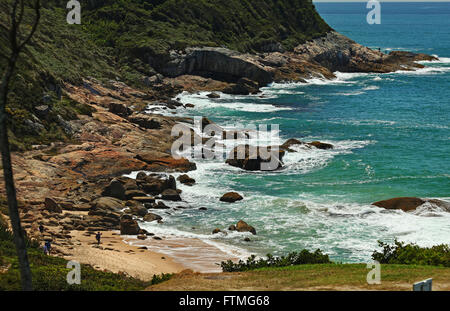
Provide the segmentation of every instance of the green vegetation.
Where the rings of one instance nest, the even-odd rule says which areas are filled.
[[[169,280],[172,275],[168,274],[164,274],[160,276],[155,275],[151,282],[145,282],[122,274],[118,274],[96,270],[88,265],[81,265],[81,285],[69,285],[66,281],[67,273],[71,270],[66,268],[67,261],[61,258],[53,257],[44,255],[40,247],[38,242],[27,240],[28,254],[32,273],[34,290],[41,291],[125,291],[142,290],[149,286]],[[5,225],[0,218],[0,291],[21,290],[20,277],[17,257],[12,239],[12,233],[5,229]]]
[[[317,13],[309,0],[171,0],[81,0],[82,12],[82,25],[68,25],[66,21],[66,0],[49,0],[43,2],[41,21],[37,32],[29,45],[24,51],[17,66],[17,74],[12,83],[8,108],[11,147],[13,151],[30,149],[33,144],[47,144],[53,141],[66,141],[71,139],[71,134],[65,128],[58,115],[67,120],[86,110],[66,98],[62,89],[64,82],[81,85],[82,78],[93,77],[102,81],[108,81],[117,77],[128,84],[145,89],[141,77],[154,75],[155,71],[151,66],[158,67],[158,63],[166,61],[170,49],[183,49],[189,46],[223,46],[241,51],[265,51],[280,43],[287,50],[306,40],[323,35],[330,29]],[[8,25],[8,5],[12,0],[0,2],[0,23]],[[37,116],[35,108],[45,104],[51,108],[49,114],[44,117]],[[0,33],[0,51],[7,52],[7,34],[3,29]],[[28,7],[23,30],[25,30],[32,17]],[[5,66],[5,60],[0,58],[0,73]]]
[[[91,75],[99,77],[115,77],[113,68],[110,64],[110,58],[99,48],[94,45],[87,35],[82,32],[80,28],[72,27],[65,22],[65,12],[62,8],[41,9],[42,17],[37,32],[20,57],[16,69],[16,75],[11,84],[6,111],[8,115],[12,151],[30,149],[33,144],[47,144],[53,141],[65,141],[70,139],[71,133],[65,129],[62,120],[69,120],[77,118],[77,114],[89,114],[89,107],[72,101],[65,96],[61,88],[64,81],[80,85],[82,77]],[[1,1],[0,6],[0,23],[8,26],[8,1]],[[3,53],[8,54],[8,35],[3,29],[0,33],[0,49]],[[21,34],[26,33],[32,18],[32,12],[27,8]],[[35,108],[44,105],[50,106],[49,112],[42,116],[37,113]],[[0,57],[0,73],[5,68],[6,60]]]
[[[175,276],[169,281],[151,287],[151,290],[192,291],[226,291],[243,290],[268,291],[325,290],[402,290],[411,291],[413,283],[433,277],[433,290],[450,290],[450,268],[429,266],[405,265],[396,265],[384,264],[381,268],[381,285],[367,285],[367,275],[370,271],[365,264],[309,264],[286,267],[268,267],[255,270],[237,273],[224,273],[219,276],[199,274],[184,275],[180,277]]]
[[[311,1],[307,0],[261,0],[257,1],[249,0],[130,0],[100,0],[87,5],[88,11],[86,29],[95,36],[96,40],[99,44],[115,48],[124,54],[131,51],[134,56],[140,56],[149,53],[153,55],[164,54],[170,49],[183,49],[189,46],[223,46],[244,52],[255,51],[266,51],[271,44],[281,43],[285,49],[290,49],[312,38],[321,36],[331,29],[317,13]],[[105,32],[106,26],[109,31]]]
[[[379,246],[383,248],[381,252],[375,251],[371,257],[382,264],[395,264],[418,265],[422,265],[441,266],[450,267],[450,249],[449,245],[438,245],[428,248],[422,248],[415,244],[406,244],[396,240],[392,246],[386,243],[379,241]]]
[[[257,261],[255,254],[248,258],[246,262],[241,260],[237,263],[234,263],[230,260],[226,262],[222,262],[221,265],[223,272],[233,272],[246,271],[264,268],[275,267],[283,267],[299,265],[312,264],[328,264],[332,263],[329,259],[328,255],[321,253],[323,252],[319,249],[314,252],[311,252],[307,250],[303,250],[300,252],[293,252],[287,255],[288,256],[275,257],[270,254],[267,255],[267,259],[261,258]]]

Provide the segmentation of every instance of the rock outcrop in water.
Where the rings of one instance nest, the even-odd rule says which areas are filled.
[[[220,200],[221,202],[234,203],[238,201],[244,200],[243,199],[243,197],[239,194],[235,192],[229,192],[225,194],[220,198]]]
[[[429,203],[445,211],[450,212],[450,202],[434,199],[425,199],[413,197],[400,197],[373,203],[372,205],[383,208],[393,210],[402,210],[406,212],[415,210],[424,204]]]
[[[284,150],[279,148],[275,148],[270,146],[266,147],[256,147],[248,145],[241,145],[234,148],[230,153],[226,161],[227,164],[236,167],[246,170],[251,171],[258,171],[263,170],[272,171],[278,169],[282,167],[282,160],[285,154]]]

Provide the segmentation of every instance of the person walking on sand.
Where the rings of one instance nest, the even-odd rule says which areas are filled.
[[[101,235],[102,235],[99,231],[96,235],[97,244],[100,245],[101,241]]]

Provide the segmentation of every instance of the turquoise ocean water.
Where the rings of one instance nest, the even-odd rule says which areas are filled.
[[[337,147],[331,151],[301,149],[285,158],[285,170],[261,173],[245,172],[227,165],[222,161],[197,161],[198,170],[188,174],[199,182],[195,187],[181,186],[183,198],[191,208],[171,211],[163,225],[145,224],[146,228],[158,234],[198,238],[227,251],[239,251],[242,256],[252,253],[263,255],[268,253],[281,254],[295,250],[321,248],[335,260],[346,262],[368,262],[373,250],[377,248],[377,240],[392,241],[396,238],[421,245],[431,245],[450,242],[450,214],[429,205],[416,212],[388,211],[371,206],[371,202],[401,196],[411,196],[450,199],[450,3],[382,3],[382,25],[370,25],[366,23],[366,3],[339,4],[317,3],[316,7],[322,16],[334,29],[364,45],[385,51],[402,50],[439,55],[440,61],[426,64],[428,68],[413,72],[400,72],[389,74],[355,74],[337,73],[337,79],[332,81],[313,79],[306,84],[271,85],[263,90],[264,99],[257,96],[224,96],[220,99],[209,100],[205,93],[180,95],[184,103],[192,103],[197,106],[189,111],[179,110],[181,115],[198,116],[205,115],[221,125],[233,127],[266,124],[279,124],[281,142],[292,137],[307,141],[318,140],[332,143]],[[259,233],[249,242],[244,242],[245,234],[211,235],[213,228],[225,228],[241,219],[254,226]],[[236,191],[244,195],[245,201],[232,205],[219,203],[218,198],[227,191]],[[207,207],[209,211],[199,212],[198,207]]]

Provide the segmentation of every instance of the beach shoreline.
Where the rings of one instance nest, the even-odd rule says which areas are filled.
[[[118,231],[108,231],[102,232],[101,244],[97,245],[94,234],[87,236],[84,232],[78,231],[71,232],[73,244],[72,249],[61,247],[63,251],[70,252],[70,255],[63,256],[65,259],[75,261],[84,264],[88,264],[99,270],[105,270],[117,273],[125,273],[135,278],[145,281],[150,281],[156,275],[171,273],[178,273],[186,269],[185,267],[166,255],[155,252],[125,243],[122,237]]]

